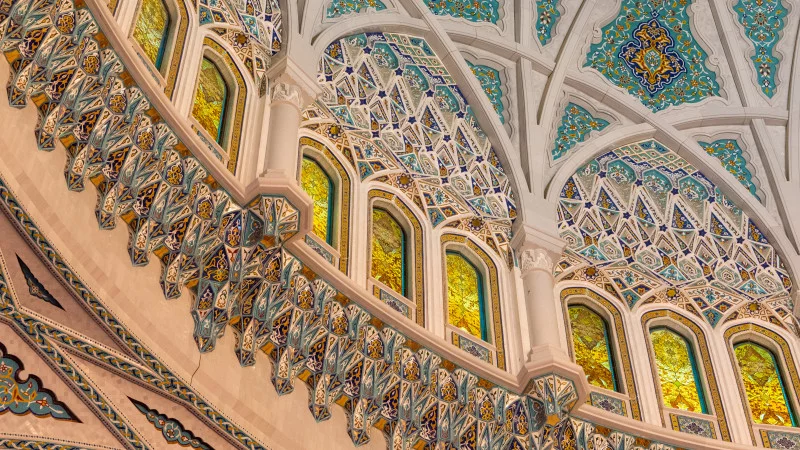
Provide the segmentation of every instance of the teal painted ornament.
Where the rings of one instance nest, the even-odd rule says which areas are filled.
[[[757,79],[764,94],[771,98],[775,92],[775,75],[777,71],[779,60],[775,53],[775,49],[785,24],[785,19],[788,13],[781,0],[739,0],[734,7],[740,24],[744,29],[745,34],[755,47],[755,53],[751,58],[756,70]]]
[[[715,73],[706,67],[707,54],[692,34],[688,10],[691,2],[675,0],[667,1],[640,2],[635,0],[623,0],[618,17],[603,28],[601,41],[592,45],[587,56],[586,66],[596,69],[612,83],[628,91],[654,112],[676,105],[699,102],[705,98],[718,95],[719,87]]]
[[[608,126],[609,122],[605,120],[593,117],[587,110],[573,103],[569,103],[565,109],[562,119],[557,131],[557,135],[555,144],[551,154],[554,162],[564,156],[577,144],[584,141],[592,131],[598,131],[602,130]]]
[[[386,9],[386,5],[380,0],[332,0],[329,4],[326,10],[326,18],[330,19],[340,17],[352,13],[361,12],[369,8],[379,11]]]
[[[505,108],[503,103],[502,84],[499,71],[488,66],[471,64],[473,63],[466,61],[484,91],[489,99],[495,111],[498,115],[501,123],[506,123],[503,114]]]
[[[539,0],[536,2],[537,8],[536,34],[542,45],[547,45],[550,41],[552,37],[552,32],[560,17],[561,13],[558,9],[559,0]]]
[[[447,15],[458,18],[462,18],[472,22],[488,22],[496,24],[499,19],[499,0],[424,0],[431,11],[437,15]]]
[[[757,189],[753,181],[753,177],[746,165],[747,162],[737,141],[732,139],[722,139],[709,143],[699,142],[700,146],[709,154],[718,159],[725,169],[735,177],[753,196],[760,200],[756,193]]]

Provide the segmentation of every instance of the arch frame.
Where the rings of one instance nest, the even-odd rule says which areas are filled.
[[[315,239],[315,244],[324,245],[323,250],[333,253],[338,261],[332,263],[338,266],[340,271],[347,274],[349,266],[351,208],[354,185],[350,175],[341,162],[324,142],[313,137],[301,134],[299,141],[301,152],[303,157],[310,155],[323,169],[334,184],[334,199],[332,225],[330,232],[334,235],[334,240],[332,245],[325,243],[320,239]]]
[[[454,251],[460,253],[477,268],[483,277],[484,299],[489,301],[485,309],[487,313],[486,321],[488,326],[487,333],[491,341],[475,342],[476,338],[459,330],[449,324],[449,319],[446,290],[447,286],[443,283],[441,294],[445,334],[445,339],[454,345],[504,370],[506,369],[506,355],[502,311],[500,293],[501,292],[499,267],[498,263],[472,238],[459,233],[443,232],[440,237],[441,270],[444,278],[446,273],[445,258],[447,251]],[[494,362],[468,350],[477,351],[476,346],[494,353]],[[485,348],[481,343],[488,344],[494,348]]]
[[[724,344],[736,377],[737,388],[747,420],[748,428],[753,445],[757,445],[757,436],[761,438],[762,444],[766,447],[770,447],[769,435],[771,431],[781,431],[790,427],[755,424],[752,419],[749,403],[741,381],[741,376],[734,350],[736,345],[745,342],[753,342],[772,352],[784,385],[784,393],[789,404],[790,409],[796,420],[800,399],[797,393],[800,388],[800,374],[797,363],[792,351],[791,337],[788,341],[783,332],[766,323],[741,322],[731,323],[722,333]]]
[[[582,305],[589,308],[605,320],[607,329],[611,335],[609,339],[614,341],[608,343],[612,350],[612,360],[621,370],[614,371],[617,377],[618,386],[625,389],[619,393],[597,387],[602,395],[607,395],[612,392],[626,398],[631,418],[642,421],[642,415],[633,370],[631,351],[629,343],[630,339],[627,335],[622,311],[616,302],[611,301],[595,287],[586,287],[573,282],[557,284],[556,288],[560,291],[559,297],[562,305],[567,334],[570,342],[571,330],[568,308],[573,305]],[[574,359],[574,346],[568,345],[571,355]],[[594,390],[595,386],[589,386]]]
[[[403,295],[392,290],[385,294],[401,297],[393,299],[405,303],[399,299],[404,299],[411,303],[413,310],[411,314],[396,310],[421,326],[425,327],[424,276],[424,240],[422,223],[408,205],[397,195],[387,190],[375,187],[369,190],[367,194],[367,227],[370,242],[367,246],[368,250],[366,259],[368,284],[372,293],[386,303],[380,291],[384,288],[389,288],[373,278],[371,274],[372,252],[371,244],[372,230],[372,210],[377,207],[388,211],[403,229],[406,234],[406,243],[412,247],[406,249],[406,278],[407,294],[410,288],[411,295]]]
[[[709,342],[703,327],[690,318],[669,308],[655,308],[643,313],[641,317],[641,324],[646,341],[646,345],[649,356],[650,368],[658,397],[659,409],[664,427],[670,424],[675,431],[682,431],[680,423],[682,419],[698,419],[706,423],[713,418],[717,425],[721,440],[731,442],[731,435],[720,392],[720,388],[713,367]],[[705,398],[706,407],[712,407],[711,411],[707,413],[695,413],[667,408],[663,403],[660,380],[654,364],[655,357],[650,336],[651,329],[664,327],[682,336],[689,344],[694,355],[696,367],[701,373],[696,377],[700,382]],[[716,439],[716,431],[713,427],[711,438]]]

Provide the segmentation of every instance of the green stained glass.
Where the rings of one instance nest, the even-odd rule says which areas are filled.
[[[734,350],[754,423],[781,426],[795,426],[796,422],[791,410],[781,375],[773,353],[761,346],[752,342],[747,342],[737,345]]]
[[[311,198],[313,202],[313,223],[312,232],[319,237],[325,240],[328,244],[332,243],[332,216],[333,195],[334,191],[333,184],[327,174],[317,162],[305,156],[302,160],[301,177],[301,185],[303,189]]]
[[[372,277],[381,282],[398,293],[406,295],[405,267],[406,243],[404,230],[391,214],[381,208],[374,208],[372,212],[372,228],[371,271]]]
[[[167,40],[170,22],[169,14],[166,5],[160,0],[142,0],[141,8],[134,26],[133,37],[143,50],[153,64],[160,69]]]
[[[460,254],[449,251],[446,256],[447,290],[448,316],[450,324],[480,339],[487,340],[487,332],[484,319],[485,315],[483,297],[483,289],[481,276],[476,267]]]
[[[202,59],[198,85],[192,111],[192,115],[200,124],[217,142],[221,142],[228,91],[227,85],[218,67],[212,62],[206,58]]]
[[[656,328],[650,331],[651,341],[661,387],[663,404],[667,407],[700,413],[706,413],[706,407],[692,349],[688,341],[677,333],[666,328]]]
[[[572,339],[576,362],[582,367],[590,384],[610,390],[617,390],[613,364],[609,342],[607,325],[604,319],[590,309],[584,306],[577,305],[569,307],[569,315],[572,332]]]

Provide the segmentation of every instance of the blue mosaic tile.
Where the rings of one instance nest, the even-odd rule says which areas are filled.
[[[609,122],[605,120],[593,117],[587,110],[573,103],[569,103],[565,109],[561,122],[557,131],[557,135],[553,150],[551,152],[553,160],[555,161],[566,155],[575,145],[586,140],[589,134],[593,131],[598,131],[602,130],[608,126]]]
[[[691,33],[689,10],[691,1],[678,0],[651,2],[641,2],[637,0],[623,0],[618,17],[603,28],[601,41],[592,45],[587,56],[586,66],[594,68],[614,84],[626,90],[653,111],[659,111],[673,105],[698,102],[707,97],[718,95],[719,87],[715,73],[706,67],[707,54]]]
[[[625,404],[622,400],[596,392],[590,392],[590,402],[592,406],[596,407],[615,414],[623,416],[627,416],[627,409]]]
[[[470,339],[458,334],[453,334],[453,343],[459,348],[474,356],[491,364],[491,351],[487,348]]]
[[[711,439],[716,439],[716,434],[715,427],[711,421],[706,420],[695,417],[672,414],[673,428],[685,433],[692,434]]]
[[[751,59],[756,69],[758,82],[764,94],[771,98],[775,92],[775,74],[777,73],[779,60],[775,53],[775,49],[785,24],[784,20],[788,13],[781,0],[740,0],[734,6],[739,22],[742,26],[748,39],[752,42],[755,48],[755,52]]]
[[[765,447],[784,450],[796,450],[800,449],[800,434],[768,430],[761,430],[762,440]]]

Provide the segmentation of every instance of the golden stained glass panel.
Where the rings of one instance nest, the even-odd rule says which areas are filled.
[[[309,158],[304,157],[302,160],[301,175],[301,185],[303,189],[311,198],[313,202],[313,221],[312,232],[316,235],[330,244],[332,235],[331,224],[331,210],[333,194],[333,186],[331,181],[327,174],[317,162]]]
[[[220,141],[226,102],[227,100],[227,86],[223,77],[216,65],[206,58],[202,59],[198,85],[192,111],[192,115],[207,132],[218,142]]]
[[[576,363],[582,367],[590,384],[606,389],[613,390],[617,389],[608,338],[607,323],[595,312],[583,305],[569,306],[569,315],[572,332],[573,347],[575,355]]]
[[[776,361],[772,352],[761,346],[752,342],[746,342],[735,346],[735,354],[754,423],[783,426],[793,426],[793,417],[785,394],[784,387]]]
[[[163,53],[166,42],[169,23],[169,15],[165,4],[160,0],[142,0],[141,7],[134,27],[133,34],[134,40],[139,44],[150,61],[158,68],[160,68]]]
[[[663,404],[668,407],[692,412],[705,413],[705,407],[695,366],[693,352],[685,338],[667,328],[656,328],[651,331],[650,335],[661,387]]]
[[[476,267],[460,254],[448,252],[446,256],[447,288],[448,316],[450,324],[480,339],[486,339],[483,317],[482,286],[480,275]]]
[[[375,207],[372,212],[372,228],[371,271],[372,277],[381,282],[401,295],[406,295],[405,290],[405,236],[402,227],[387,211]]]

